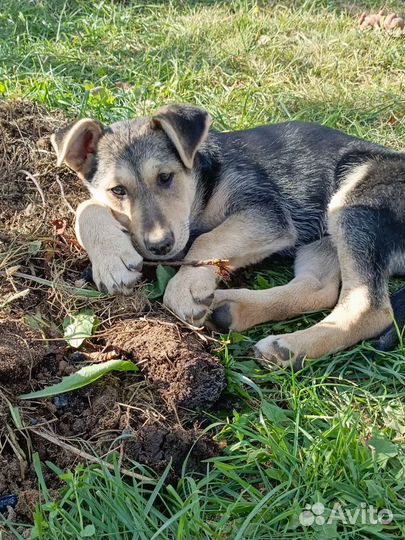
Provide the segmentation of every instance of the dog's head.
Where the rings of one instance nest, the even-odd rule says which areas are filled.
[[[177,105],[161,109],[154,116],[115,123],[107,128],[92,119],[82,119],[51,136],[51,140],[58,157],[58,166],[65,162],[83,180],[94,198],[109,206],[117,220],[129,231],[140,253],[148,259],[168,259],[174,257],[185,248],[189,237],[190,219],[196,195],[197,181],[194,169],[195,156],[207,136],[211,117],[203,110],[189,105]]]

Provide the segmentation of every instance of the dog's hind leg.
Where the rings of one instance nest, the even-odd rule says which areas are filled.
[[[387,284],[382,285],[379,289],[377,298],[371,283],[360,275],[356,267],[356,261],[348,256],[342,266],[343,285],[338,304],[332,312],[319,323],[308,329],[289,334],[270,336],[258,342],[255,349],[257,358],[265,365],[276,364],[285,367],[289,365],[299,367],[304,357],[315,359],[327,354],[347,348],[361,341],[378,335],[386,329],[392,321],[392,315]]]
[[[333,308],[336,304],[339,294],[340,272],[336,248],[332,244],[330,237],[325,237],[320,240],[299,248],[295,262],[295,277],[288,285],[274,287],[266,290],[233,289],[217,290],[214,297],[215,307],[212,317],[214,324],[223,331],[233,330],[242,331],[255,325],[269,321],[278,321],[292,318],[305,312]]]
[[[329,227],[337,246],[342,278],[342,287],[338,304],[332,312],[319,323],[308,329],[284,335],[270,336],[258,342],[256,346],[256,353],[259,360],[266,365],[277,364],[285,367],[289,365],[299,366],[304,357],[315,359],[327,354],[347,348],[365,339],[378,336],[391,324],[393,315],[388,292],[388,279],[393,267],[393,263],[405,250],[405,240],[403,215],[394,204],[389,206],[390,201],[399,201],[399,206],[403,205],[404,187],[400,183],[395,184],[388,175],[381,176],[371,163],[360,167],[347,177],[347,181],[331,201]]]

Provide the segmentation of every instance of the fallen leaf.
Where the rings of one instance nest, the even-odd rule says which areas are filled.
[[[94,313],[89,309],[84,309],[75,315],[69,316],[65,318],[63,323],[64,337],[66,341],[71,347],[78,348],[82,344],[84,340],[92,335],[98,322]]]
[[[54,231],[56,235],[62,235],[65,233],[67,225],[67,221],[64,219],[58,219],[51,222],[54,227]]]
[[[22,395],[19,395],[20,399],[35,399],[54,396],[81,388],[90,384],[112,371],[137,371],[140,369],[132,361],[122,360],[111,360],[106,362],[83,367],[76,372],[63,378],[61,382],[46,388],[42,390]]]

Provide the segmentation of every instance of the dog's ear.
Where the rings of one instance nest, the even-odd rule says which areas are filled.
[[[72,124],[51,135],[51,142],[57,155],[57,165],[60,166],[65,163],[78,174],[81,179],[86,180],[88,175],[92,168],[97,150],[98,142],[105,132],[101,123],[91,119],[82,119]]]
[[[211,119],[208,113],[202,109],[188,105],[174,105],[160,109],[152,118],[152,127],[162,129],[172,142],[177,150],[184,165],[190,170],[193,166],[195,155],[198,150],[207,137],[209,128],[211,123]]]

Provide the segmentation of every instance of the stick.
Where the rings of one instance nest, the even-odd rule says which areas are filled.
[[[62,290],[74,295],[87,298],[98,298],[102,299],[107,298],[106,294],[99,291],[93,289],[79,288],[69,285],[65,283],[55,283],[49,280],[35,276],[19,272],[8,272],[4,270],[0,270],[0,276],[11,277],[16,277],[34,282],[45,286]]]
[[[193,266],[191,267],[209,266],[226,267],[230,261],[227,259],[207,259],[205,260],[194,260],[164,261],[143,261],[143,264],[147,266],[158,266],[160,265],[176,267],[183,266]]]
[[[227,259],[207,259],[205,260],[191,260],[169,261],[145,261],[142,263],[146,266],[157,266],[161,264],[163,265],[175,267],[184,266],[198,267],[209,266],[216,266],[216,272],[224,282],[229,281],[231,272],[228,265],[230,261]]]
[[[76,213],[75,211],[68,201],[65,196],[64,189],[62,183],[59,179],[58,175],[55,176],[55,181],[56,181],[60,189],[61,195],[64,202],[67,207],[71,213],[75,215]]]
[[[62,441],[47,431],[43,430],[39,430],[34,427],[28,427],[24,428],[27,429],[42,437],[48,441],[90,462],[105,466],[114,473],[115,469],[113,465],[108,463],[101,459],[75,447],[74,446]],[[124,468],[120,468],[121,472],[125,475],[138,480],[149,483],[154,484],[157,482],[152,479]]]
[[[16,173],[22,173],[26,175],[26,177],[30,179],[34,184],[37,189],[38,193],[39,193],[42,200],[42,206],[44,207],[46,206],[46,202],[45,198],[44,193],[39,183],[35,177],[29,172],[23,169],[21,169]]]

